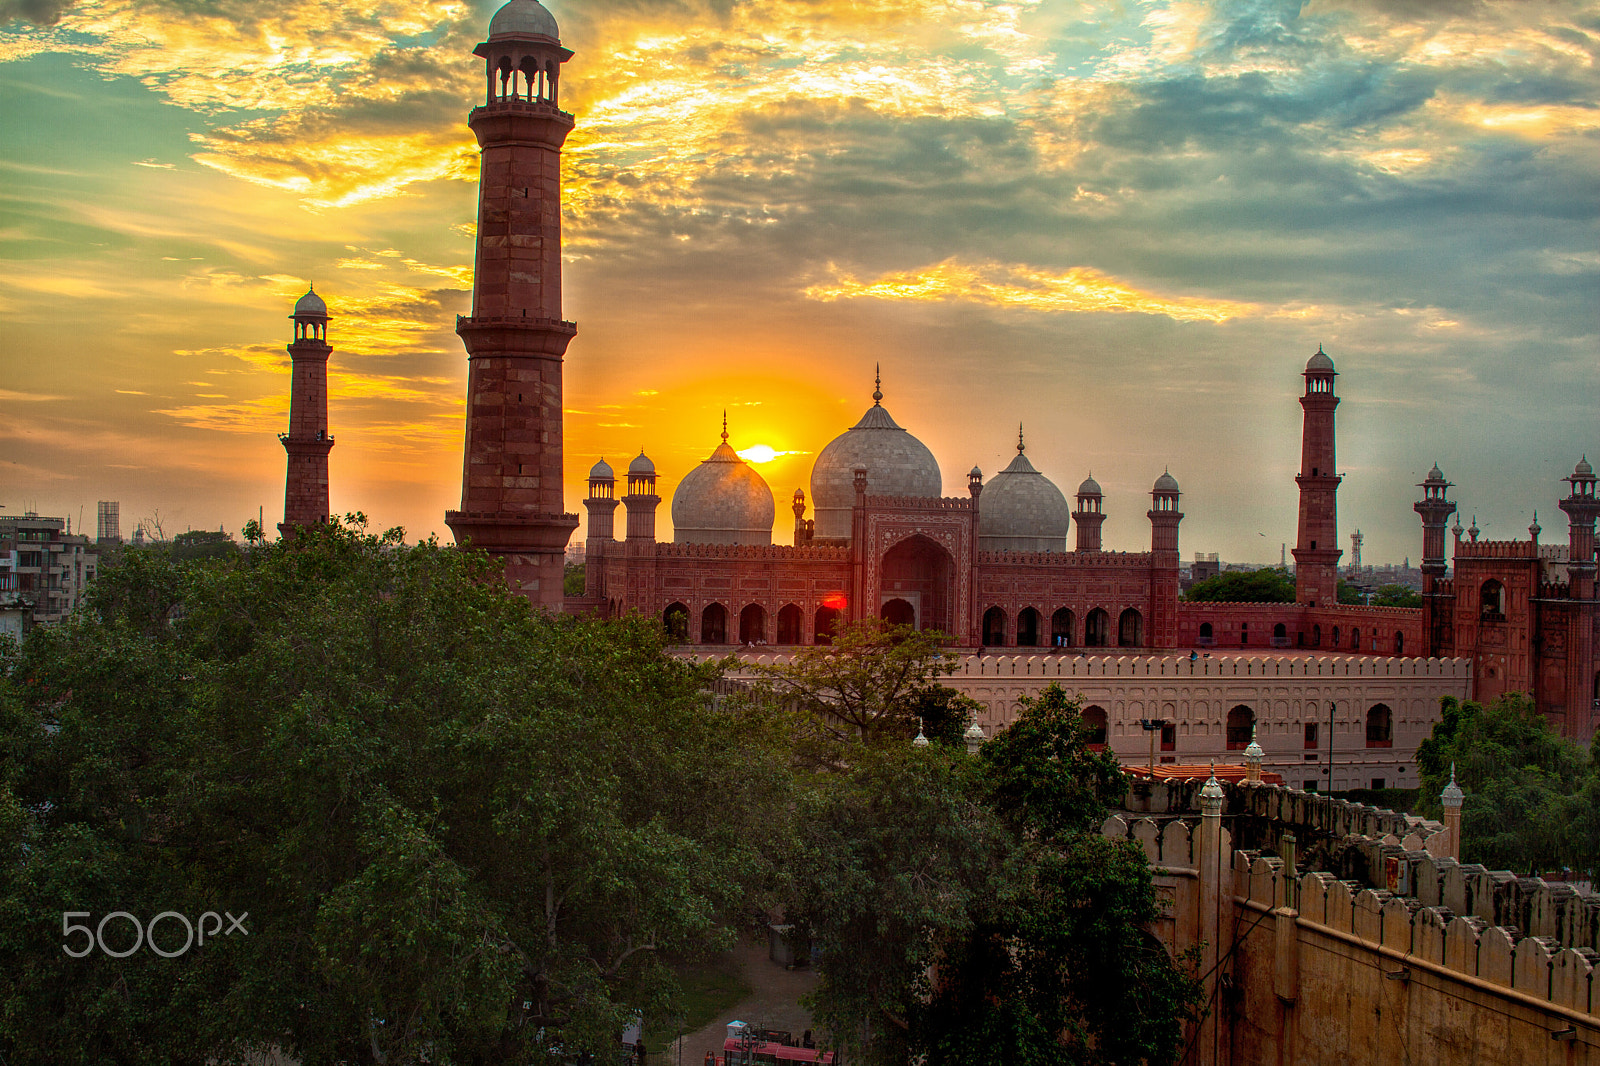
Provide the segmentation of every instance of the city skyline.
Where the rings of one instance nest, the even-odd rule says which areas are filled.
[[[779,503],[775,540],[788,541],[788,500],[819,450],[871,404],[873,366],[882,363],[886,407],[936,454],[948,494],[964,494],[967,468],[1003,469],[1023,423],[1031,461],[1069,495],[1090,471],[1107,491],[1106,547],[1144,550],[1149,483],[1169,468],[1184,487],[1182,550],[1271,563],[1294,535],[1302,366],[1320,344],[1339,366],[1340,548],[1359,525],[1367,564],[1420,555],[1414,486],[1437,460],[1487,539],[1522,538],[1536,508],[1549,541],[1565,541],[1560,479],[1596,444],[1595,64],[1600,5],[1445,6],[1350,3],[551,5],[569,49],[562,104],[578,117],[566,158],[566,315],[580,326],[567,358],[566,506],[579,513],[584,473],[603,454],[619,470],[642,445],[663,473],[663,497],[717,442],[724,408],[735,447],[785,453],[758,465]],[[9,324],[6,509],[70,514],[120,498],[126,528],[158,509],[171,531],[281,518],[291,305],[313,280],[329,305],[332,508],[449,539],[442,513],[459,502],[465,357],[452,325],[469,300],[477,156],[464,118],[483,87],[473,48],[496,4],[238,5],[0,2],[0,170],[1,304]]]

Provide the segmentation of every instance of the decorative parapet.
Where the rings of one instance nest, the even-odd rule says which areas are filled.
[[[1568,886],[1457,865],[1451,860],[1411,852],[1404,859],[1423,883],[1452,883],[1451,869],[1466,872],[1453,880],[1450,899],[1439,904],[1315,870],[1297,877],[1299,921],[1355,938],[1377,948],[1499,986],[1567,1010],[1593,1016],[1600,1007],[1600,949],[1600,896],[1581,896]],[[1279,905],[1283,864],[1275,857],[1248,851],[1233,852],[1235,896],[1263,908]],[[1474,880],[1481,894],[1469,900],[1455,894]]]
[[[1066,570],[1118,568],[1133,570],[1147,569],[1152,565],[1153,554],[1103,551],[1089,552],[1065,551],[1056,552],[1036,551],[991,551],[979,550],[978,561],[979,566],[1017,565],[1033,567],[1042,566]]]
[[[953,497],[901,497],[868,495],[865,500],[868,510],[903,512],[924,511],[963,511],[970,512],[975,509],[971,498]]]
[[[657,558],[699,558],[725,560],[754,560],[759,561],[848,563],[850,558],[849,548],[778,545],[741,545],[696,543],[656,542],[655,546]]]
[[[1151,656],[1060,654],[1032,655],[964,655],[953,677],[1044,677],[1055,678],[1124,677],[1395,678],[1443,678],[1460,679],[1470,677],[1471,660],[1463,658],[1408,658],[1334,655],[1212,656],[1196,659],[1187,654]]]
[[[1520,559],[1533,560],[1539,558],[1538,545],[1532,541],[1461,541],[1455,546],[1455,559]]]

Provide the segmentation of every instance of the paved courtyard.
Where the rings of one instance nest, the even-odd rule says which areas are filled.
[[[805,1030],[812,1027],[809,1013],[799,1005],[800,998],[814,987],[817,976],[809,969],[788,970],[769,960],[767,942],[746,939],[733,951],[752,993],[700,1030],[681,1038],[668,1049],[668,1066],[702,1066],[707,1050],[721,1054],[728,1022],[739,1020],[768,1029],[789,1030],[797,1040]]]

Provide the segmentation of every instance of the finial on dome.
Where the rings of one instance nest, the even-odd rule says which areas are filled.
[[[727,426],[727,413],[725,409],[723,413],[721,438],[724,443],[728,442],[729,436]]]
[[[1539,525],[1537,518],[1537,511],[1535,510],[1533,516],[1533,520],[1529,528],[1531,538],[1536,542],[1543,528]]]
[[[873,394],[874,406],[880,406],[883,395],[881,389],[881,364],[875,364],[875,389]]]
[[[1021,422],[1019,422],[1019,426],[1017,450],[1019,454],[1023,453],[1025,449],[1023,433],[1023,426]]]
[[[1448,784],[1441,794],[1441,800],[1444,806],[1458,808],[1463,804],[1464,794],[1458,785],[1456,779],[1456,764],[1452,761],[1451,768],[1451,776]]]
[[[1224,793],[1215,774],[1215,764],[1214,759],[1211,764],[1210,776],[1202,788],[1200,794],[1202,800],[1216,802],[1223,799]]]

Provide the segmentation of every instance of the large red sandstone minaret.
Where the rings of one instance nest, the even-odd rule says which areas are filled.
[[[292,368],[289,430],[279,437],[287,453],[287,464],[284,519],[279,525],[280,535],[291,535],[294,529],[328,522],[329,512],[329,453],[335,441],[328,431],[327,406],[327,364],[332,348],[326,343],[327,311],[325,302],[310,290],[294,306],[295,340],[286,348],[292,359]]]
[[[563,598],[562,567],[564,548],[579,519],[563,510],[562,358],[577,327],[561,318],[560,166],[562,145],[575,120],[557,107],[560,66],[573,54],[560,45],[555,19],[535,0],[510,0],[492,18],[488,39],[474,50],[486,60],[486,100],[468,119],[481,148],[480,195],[472,314],[456,324],[470,358],[461,510],[445,514],[457,542],[483,548],[504,559],[508,581],[534,603],[559,612]]]
[[[1303,408],[1302,468],[1296,479],[1300,489],[1300,500],[1297,545],[1293,552],[1296,562],[1296,602],[1316,606],[1337,604],[1337,566],[1343,551],[1337,547],[1336,492],[1342,478],[1335,473],[1335,410],[1339,402],[1334,392],[1335,364],[1319,347],[1305,367],[1306,390],[1300,402]]]

